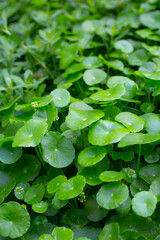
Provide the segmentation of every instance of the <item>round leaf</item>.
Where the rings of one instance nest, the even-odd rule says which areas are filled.
[[[125,40],[121,40],[117,41],[114,45],[115,49],[121,50],[122,52],[127,53],[131,53],[133,51],[133,47],[131,43],[129,41]]]
[[[30,187],[29,183],[25,182],[21,183],[17,184],[17,185],[14,190],[15,197],[21,200],[23,199],[26,192],[29,188]]]
[[[25,123],[25,125],[18,130],[14,138],[13,143],[13,147],[19,146],[26,147],[34,147],[38,145],[41,141],[43,137],[47,130],[48,124],[44,122],[39,120],[33,119]]]
[[[83,78],[86,84],[90,86],[103,82],[106,78],[107,75],[103,70],[99,69],[88,69],[90,70],[86,70],[83,75]]]
[[[128,198],[129,194],[128,188],[125,184],[118,182],[112,182],[114,183],[110,183],[103,185],[97,193],[97,194],[96,198],[99,205],[104,208],[109,210],[114,209],[118,207]]]
[[[75,151],[73,145],[69,140],[59,133],[57,132],[48,132],[44,137],[42,141],[43,157],[44,160],[52,166],[58,168],[62,168],[67,166],[70,165],[73,160],[75,156]]]
[[[94,166],[95,167],[87,167],[82,169],[79,173],[81,175],[85,177],[86,181],[87,184],[93,186],[100,184],[102,182],[99,178],[99,175],[103,170],[99,168]]]
[[[14,179],[8,174],[6,172],[0,171],[0,194],[1,192],[0,197],[0,205],[8,195],[13,189],[15,187],[16,183],[15,179]]]
[[[120,172],[112,171],[106,171],[102,172],[99,176],[99,177],[101,181],[106,182],[118,181],[124,178],[125,177],[124,173]]]
[[[108,120],[99,120],[90,127],[88,135],[88,140],[91,144],[96,145],[102,146],[118,142],[122,138],[127,134],[128,134],[129,131],[121,125],[115,122]]]
[[[160,26],[160,11],[153,11],[151,12],[143,13],[140,17],[141,23],[145,26],[151,28],[159,28]]]
[[[18,148],[12,148],[12,144],[11,142],[8,142],[4,143],[2,147],[0,149],[0,161],[6,164],[11,164],[15,162],[21,157],[22,153],[22,149],[17,147]]]
[[[147,165],[142,168],[141,168],[139,173],[141,178],[149,184],[151,184],[153,180],[154,180],[158,177],[160,176],[160,164],[150,164],[152,165]]]
[[[105,225],[105,226],[101,232],[98,239],[101,240],[119,240],[119,226],[117,222],[113,223],[112,223]]]
[[[160,115],[156,114],[153,115],[146,120],[146,122],[145,127],[148,133],[156,134],[160,134]]]
[[[70,94],[66,89],[62,89],[62,88],[60,89],[56,89],[51,92],[50,95],[52,95],[54,104],[56,107],[64,107],[68,105],[70,101]]]
[[[106,149],[103,147],[95,146],[91,146],[86,148],[81,151],[78,157],[78,163],[82,166],[86,167],[91,166],[99,162],[105,157],[106,153]]]
[[[76,102],[76,103],[71,104],[69,110],[69,114],[66,118],[66,122],[67,126],[73,130],[79,130],[84,128],[90,125],[94,122],[98,120],[105,115],[104,114],[101,110],[94,110],[88,105],[80,102]]]
[[[79,175],[76,176],[71,178],[61,185],[57,193],[57,197],[61,200],[65,200],[77,197],[82,191],[85,185],[86,181],[84,177]]]
[[[143,191],[138,193],[137,193],[132,200],[132,207],[134,212],[138,215],[144,217],[148,217],[152,215],[156,207],[157,201],[157,200],[155,196],[152,192]]]
[[[33,211],[37,213],[42,213],[46,212],[48,207],[48,203],[43,201],[41,201],[41,202],[33,204],[32,207]]]
[[[144,102],[140,107],[141,111],[145,113],[152,113],[153,112],[155,108],[153,104],[149,102]]]
[[[158,201],[160,201],[160,187],[159,189],[160,183],[160,177],[159,177],[155,179],[150,186],[150,192],[151,192],[156,196]]]
[[[90,98],[96,101],[112,101],[116,99],[120,99],[124,94],[125,93],[125,89],[123,84],[119,84],[114,87],[110,89],[100,91],[91,95]]]
[[[138,132],[142,130],[144,125],[144,121],[141,118],[134,114],[129,112],[123,112],[119,113],[116,117],[115,120],[121,123],[127,127],[131,132]]]
[[[53,240],[63,240],[61,239],[66,240],[72,240],[73,238],[73,233],[71,229],[63,227],[55,227],[52,233]]]
[[[18,203],[14,202],[7,202],[9,203],[5,203],[0,206],[0,235],[5,237],[16,238],[20,237],[24,234],[26,233],[29,228],[30,224],[30,219],[29,214],[25,208]]]
[[[143,49],[139,49],[130,54],[128,60],[130,65],[133,66],[140,66],[144,64],[144,63],[148,61],[149,56],[148,56],[146,51]]]
[[[50,194],[54,193],[58,190],[62,183],[63,183],[68,179],[65,177],[66,176],[60,175],[54,178],[50,181],[49,181],[47,185],[47,190],[49,194],[50,192]]]
[[[38,203],[42,200],[43,197],[45,192],[45,188],[44,188],[43,184],[38,184],[31,186],[26,192],[24,196],[24,201],[29,204],[33,204]]]

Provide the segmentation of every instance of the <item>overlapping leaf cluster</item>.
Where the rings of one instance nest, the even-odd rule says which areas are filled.
[[[45,0],[0,0],[0,159],[0,240],[16,239],[21,240],[128,240],[160,240],[159,216],[160,202],[160,116],[159,112],[160,100],[160,7],[159,0],[138,1],[124,0],[63,0],[59,1]]]

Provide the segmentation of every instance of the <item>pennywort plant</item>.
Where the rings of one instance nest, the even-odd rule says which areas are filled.
[[[88,0],[32,1],[1,0],[0,5],[0,240],[132,240],[160,240],[159,213],[160,189],[160,116],[159,112],[160,100],[160,50],[159,46],[160,38],[160,6],[158,0],[139,1],[123,0]]]

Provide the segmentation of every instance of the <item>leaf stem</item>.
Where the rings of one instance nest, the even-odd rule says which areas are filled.
[[[42,158],[41,150],[39,145],[35,147],[35,150],[38,157],[41,163],[46,170],[46,165]]]
[[[139,170],[140,164],[141,150],[141,144],[139,144],[138,158],[137,165],[137,177],[139,177]]]

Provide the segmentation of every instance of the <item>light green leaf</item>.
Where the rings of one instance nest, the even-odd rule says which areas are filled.
[[[0,161],[6,164],[11,164],[15,162],[21,157],[22,153],[22,148],[12,148],[12,143],[10,142],[5,142],[1,148],[0,149]]]
[[[98,240],[119,240],[119,225],[116,221],[115,223],[111,223],[106,225],[105,226],[101,232],[99,236]]]
[[[52,233],[53,240],[63,240],[61,239],[66,240],[72,240],[73,238],[73,233],[71,229],[63,227],[55,227]]]
[[[53,102],[56,107],[64,107],[68,105],[70,101],[70,93],[65,89],[64,89],[60,88],[62,89],[56,89],[51,92],[50,95],[52,95],[53,99]]]
[[[46,212],[48,207],[48,203],[43,201],[41,201],[41,202],[33,204],[32,207],[33,211],[37,213],[42,213]]]
[[[149,57],[147,54],[147,52],[143,49],[139,49],[130,54],[128,60],[130,65],[133,66],[140,66],[144,64],[144,63],[148,61]]]
[[[151,183],[149,191],[153,193],[157,198],[158,203],[160,200],[160,187],[159,189],[160,183],[160,177],[158,177]]]
[[[116,42],[115,43],[114,45],[115,49],[121,50],[123,53],[129,53],[133,52],[133,47],[131,43],[129,41],[125,40],[120,40]]]
[[[67,179],[64,175],[60,175],[54,178],[50,181],[49,181],[47,185],[47,189],[48,193],[52,194],[53,193],[54,193],[58,190],[62,183],[63,183],[68,180]]]
[[[106,171],[102,172],[99,176],[99,177],[101,181],[106,182],[118,181],[124,178],[125,177],[124,173],[120,172],[112,171]]]
[[[43,159],[52,166],[58,168],[62,168],[67,166],[70,165],[73,160],[75,156],[75,151],[73,146],[69,139],[65,138],[64,136],[57,132],[48,132],[44,137],[42,141]]]
[[[143,191],[138,193],[137,193],[132,200],[132,207],[134,212],[138,215],[144,217],[148,217],[152,215],[156,207],[157,201],[156,196],[151,192]]]
[[[76,43],[72,43],[74,44],[67,45],[63,50],[61,54],[60,65],[60,69],[64,69],[68,67],[70,64],[75,58],[78,50],[78,44]]]
[[[155,11],[144,13],[140,16],[141,23],[145,26],[151,28],[158,28],[159,30],[160,24],[160,11],[156,10],[158,11]]]
[[[34,147],[38,145],[41,141],[43,137],[47,130],[48,124],[44,122],[39,120],[33,119],[25,123],[25,125],[18,130],[14,138],[12,146],[15,147],[19,146],[26,147]]]
[[[90,86],[103,82],[106,78],[107,75],[103,70],[99,69],[89,69],[91,70],[86,70],[84,73],[83,78],[86,84]]]
[[[160,134],[160,116],[159,114],[155,114],[153,115],[146,120],[145,127],[148,133],[155,134]]]
[[[45,192],[45,188],[44,188],[43,184],[35,184],[37,185],[32,185],[26,192],[24,196],[24,201],[29,204],[33,204],[38,203],[42,200],[43,197]]]

